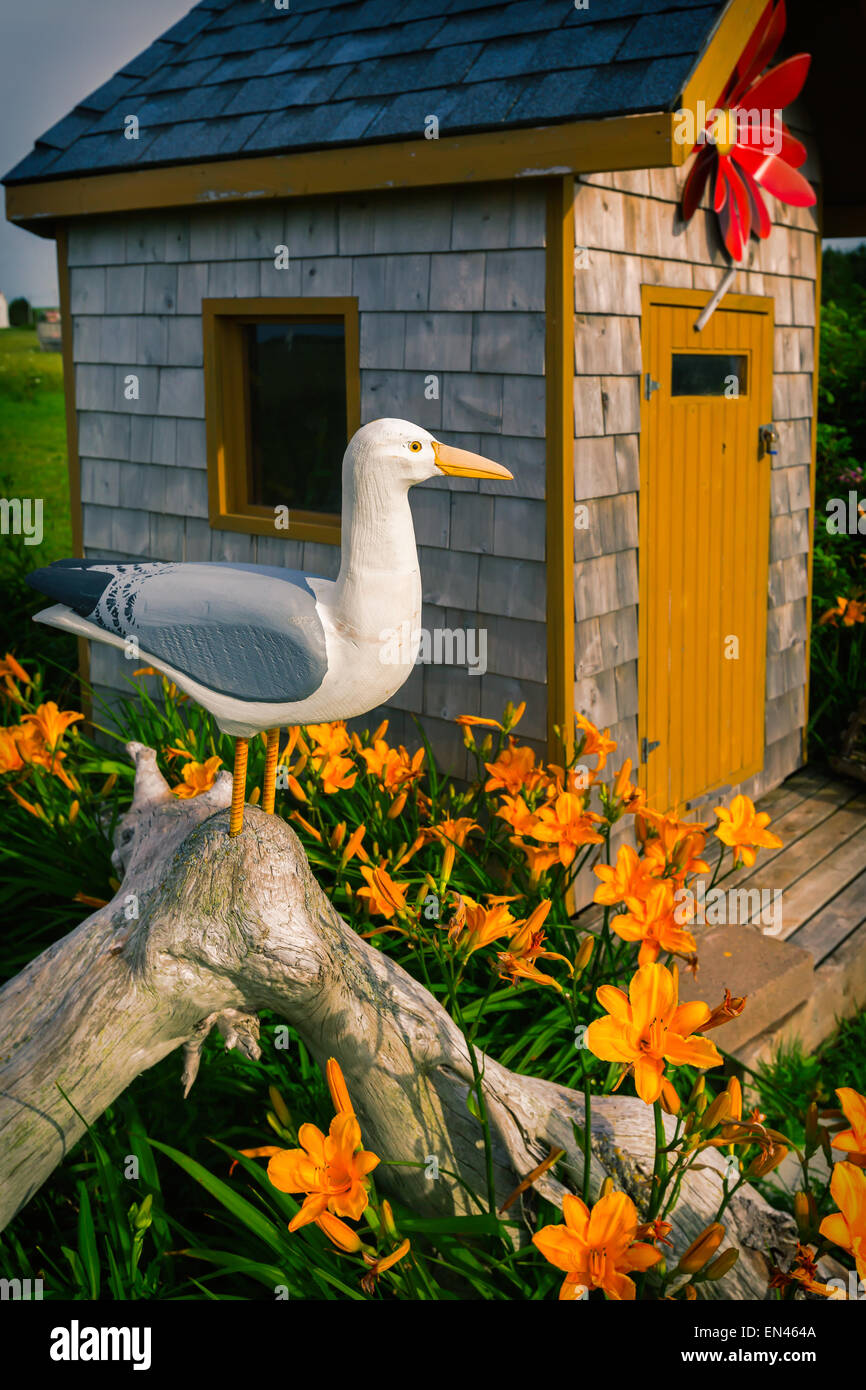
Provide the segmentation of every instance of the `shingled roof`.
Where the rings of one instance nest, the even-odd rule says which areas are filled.
[[[187,15],[42,136],[3,182],[14,183],[187,162],[420,137],[428,114],[438,115],[441,135],[672,109],[725,8],[724,0],[593,0],[587,9],[576,9],[570,0],[306,0],[291,0],[291,10],[277,10],[273,0],[202,0]],[[140,139],[124,139],[124,117],[138,116]]]

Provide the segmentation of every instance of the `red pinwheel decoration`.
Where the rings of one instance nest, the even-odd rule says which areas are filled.
[[[718,214],[724,243],[734,262],[741,261],[751,233],[765,239],[773,227],[760,190],[794,206],[812,206],[816,201],[815,191],[799,170],[808,155],[804,145],[792,136],[782,120],[782,110],[800,94],[810,66],[810,54],[797,54],[764,74],[779,46],[786,26],[785,4],[770,1],[698,140],[700,148],[683,191],[682,216],[688,222],[695,212],[711,174],[715,174],[713,189],[713,210]]]

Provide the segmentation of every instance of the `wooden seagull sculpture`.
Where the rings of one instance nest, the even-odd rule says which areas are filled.
[[[509,470],[478,455],[443,444],[421,428],[403,420],[386,418],[362,426],[350,441],[343,458],[341,566],[336,581],[274,566],[221,562],[157,563],[60,560],[27,576],[31,586],[59,602],[35,615],[35,620],[122,648],[135,637],[139,653],[214,716],[220,729],[236,738],[230,835],[242,830],[249,737],[267,730],[267,751],[262,806],[273,813],[280,726],[324,722],[362,715],[384,703],[403,685],[413,669],[420,641],[422,589],[408,488],[441,474],[510,480]],[[409,640],[397,645],[387,640],[395,631],[409,634]]]

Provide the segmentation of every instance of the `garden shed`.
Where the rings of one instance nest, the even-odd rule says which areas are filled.
[[[682,189],[704,121],[769,11],[766,0],[617,0],[581,5],[565,0],[354,0],[205,0],[46,133],[5,179],[8,219],[57,242],[62,304],[71,492],[77,554],[110,559],[211,560],[291,566],[333,577],[339,565],[339,464],[347,436],[366,420],[398,415],[507,466],[514,481],[423,485],[412,492],[430,651],[387,711],[394,740],[415,741],[414,714],[449,772],[467,769],[457,714],[500,715],[506,701],[527,701],[521,734],[545,751],[576,708],[612,732],[658,805],[696,804],[721,785],[760,794],[802,764],[806,715],[821,206],[826,234],[862,231],[864,172],[847,168],[837,133],[855,130],[853,65],[863,29],[854,3],[790,4],[784,53],[813,52],[810,84],[785,119],[809,153],[800,171],[820,192],[817,209],[768,198],[770,235],[750,239],[729,289],[699,332],[694,325],[727,274],[731,259],[707,199],[684,221]],[[125,692],[131,663],[102,645],[89,654],[90,676],[101,693]]]

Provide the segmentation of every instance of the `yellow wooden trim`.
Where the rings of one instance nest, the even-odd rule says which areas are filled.
[[[824,214],[822,189],[819,185],[817,192],[816,278],[814,287],[815,305],[815,321],[813,336],[812,406],[810,475],[810,540],[807,562],[807,598],[805,652],[805,720],[802,732],[802,755],[804,763],[808,758],[808,737],[813,587],[813,568],[816,518],[815,514],[816,498],[818,403],[822,277],[822,238],[824,234]]]
[[[710,41],[697,63],[685,86],[679,109],[695,112],[699,99],[705,102],[708,111],[719,98],[746,44],[766,7],[767,0],[732,0],[722,16]],[[674,165],[681,165],[692,151],[694,144],[682,144],[673,139]]]
[[[240,329],[242,325],[267,319],[342,320],[344,330],[347,433],[349,439],[360,426],[359,318],[357,298],[352,297],[206,298],[202,302],[209,508],[209,518],[212,528],[338,545],[341,540],[340,515],[299,511],[290,512],[288,529],[276,530],[273,510],[248,502],[251,469],[248,389]]]
[[[641,378],[639,528],[638,739],[658,737],[658,732],[646,727],[650,702],[651,661],[650,604],[650,538],[653,508],[662,504],[647,481],[651,402],[647,401]],[[772,419],[774,298],[770,297],[727,293],[718,309],[757,316],[762,322],[755,353],[748,349],[750,378],[746,396],[753,398],[762,419]],[[641,286],[642,309],[642,354],[645,371],[655,359],[657,345],[666,350],[670,343],[653,341],[653,307],[688,308],[697,316],[709,300],[713,291],[684,289],[654,285]],[[766,704],[766,651],[767,599],[756,593],[757,641],[757,665],[754,675],[761,714],[761,755],[725,773],[722,782],[741,783],[762,770],[766,753],[763,737],[763,721]],[[758,550],[769,556],[770,488],[768,480],[766,516],[760,519]],[[637,779],[640,786],[648,786],[648,764],[639,762]],[[703,351],[697,336],[689,351]],[[711,787],[693,793],[698,801]],[[756,356],[765,357],[764,370]],[[707,353],[720,350],[707,346]],[[688,718],[697,718],[694,710]],[[695,398],[683,397],[684,403]]]
[[[73,556],[77,558],[84,556],[83,533],[83,511],[81,493],[80,463],[74,369],[73,320],[71,312],[70,284],[68,260],[68,234],[66,226],[62,224],[56,228],[56,246],[60,312],[61,319],[63,378],[66,425],[67,464]],[[81,695],[83,710],[88,721],[92,721],[92,701],[90,695],[90,649],[87,639],[79,638],[77,644],[79,678],[82,684]]]
[[[548,745],[551,759],[559,764],[564,752],[569,759],[573,748],[575,663],[574,658],[574,378],[574,178],[571,174],[551,182],[548,190],[546,220],[546,560],[547,610],[547,713]],[[563,737],[557,737],[553,726],[559,726]]]
[[[699,312],[709,301],[712,291],[660,286],[654,284],[641,286],[643,313],[651,306],[668,305],[679,307],[693,307]],[[775,302],[772,296],[727,293],[723,298],[719,307],[725,310],[773,316]],[[694,351],[702,350],[700,338],[696,335]],[[719,278],[722,278],[723,271],[719,271]]]
[[[6,219],[40,231],[40,224],[67,217],[231,202],[473,182],[618,169],[665,167],[672,162],[672,114],[665,111],[648,114],[455,136],[436,140],[418,139],[101,174],[13,185],[6,187]]]

